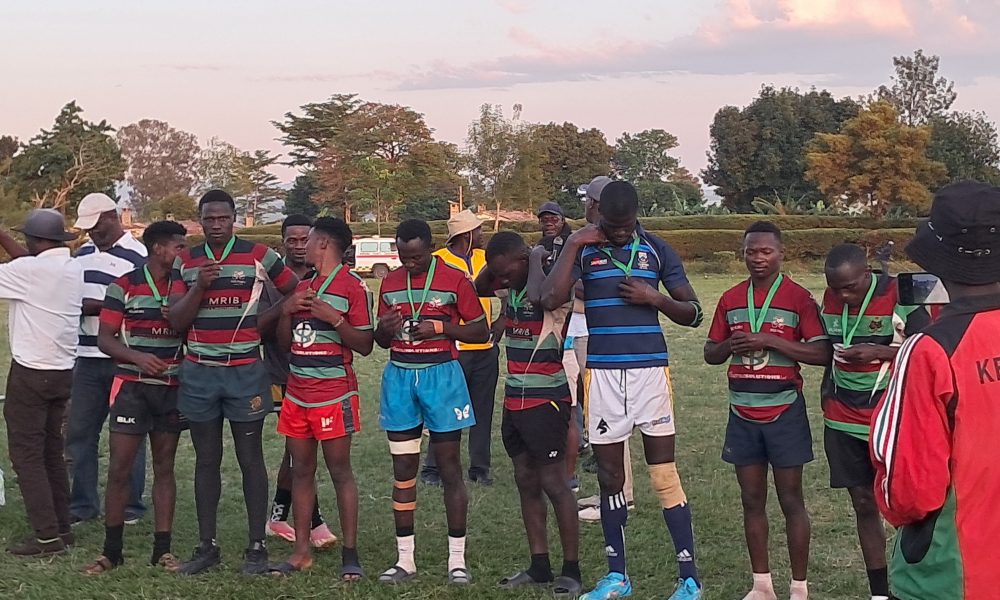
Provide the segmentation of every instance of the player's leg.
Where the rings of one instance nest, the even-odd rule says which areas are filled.
[[[268,572],[269,566],[265,542],[268,501],[268,478],[263,453],[263,418],[248,421],[238,421],[230,420],[230,425],[236,458],[241,471],[243,492],[247,514],[248,534],[248,545],[241,570],[245,574],[264,574]],[[293,469],[293,491],[295,474]]]
[[[535,467],[542,488],[553,507],[559,531],[563,555],[563,565],[555,583],[557,595],[579,593],[582,580],[579,565],[579,526],[575,497],[564,478],[565,458],[570,449],[563,443],[567,438],[565,432],[576,425],[570,422],[572,407],[565,403],[543,405],[531,410],[530,420],[525,424],[524,432],[528,440],[529,456]]]
[[[200,543],[190,560],[182,564],[178,572],[184,575],[195,575],[221,562],[221,552],[215,541],[217,537],[217,514],[221,491],[221,465],[223,445],[223,419],[221,415],[206,421],[197,421],[187,408],[182,408],[191,421],[189,427],[191,440],[196,455],[194,486],[196,511]]]
[[[315,476],[317,464],[317,440],[310,437],[286,437],[286,446],[294,466],[292,473],[292,511],[297,515],[311,515],[316,494]],[[295,539],[293,554],[285,561],[296,570],[305,570],[312,566],[313,560],[309,536],[311,522],[304,518],[296,518],[294,521]]]
[[[180,436],[178,431],[154,431],[149,434],[153,468],[154,540],[150,563],[154,565],[161,565],[170,570],[176,570],[178,565],[172,554],[172,528],[176,499],[175,458]]]
[[[414,513],[417,502],[416,476],[419,465],[422,426],[419,425],[411,429],[402,431],[387,431],[393,468],[393,488],[392,493],[393,513],[398,555],[395,565],[380,575],[379,581],[385,583],[401,583],[410,579],[416,574],[414,524]]]
[[[736,465],[735,470],[740,489],[744,526],[744,532],[753,575],[753,588],[744,600],[773,600],[777,598],[774,592],[769,567],[768,545],[769,525],[766,512],[768,463],[756,463],[758,464]]]
[[[276,536],[291,542],[295,541],[295,530],[287,522],[291,512],[292,498],[292,469],[290,452],[286,443],[276,480],[276,488],[271,506],[271,510],[266,532],[267,534]]]
[[[343,543],[342,552],[342,580],[358,580],[361,575],[357,544],[359,505],[359,493],[351,463],[351,446],[352,438],[349,433],[337,438],[323,441],[322,448],[326,464],[335,488]]]
[[[130,472],[143,437],[143,434],[117,432],[113,429],[109,437],[110,456],[107,485],[105,492],[105,538],[102,555],[113,567],[123,563],[123,545],[124,515],[129,493],[128,487]],[[105,570],[100,559],[88,567],[84,570],[89,574]]]

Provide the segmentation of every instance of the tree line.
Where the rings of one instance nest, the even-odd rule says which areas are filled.
[[[0,215],[10,219],[37,205],[72,211],[84,194],[101,190],[113,196],[126,192],[140,219],[195,217],[195,195],[213,187],[227,188],[238,201],[240,213],[256,220],[279,212],[340,215],[349,220],[446,219],[451,201],[499,211],[532,209],[544,201],[557,201],[571,218],[581,216],[578,188],[599,173],[634,181],[641,195],[643,216],[737,213],[872,215],[877,218],[923,214],[935,189],[947,182],[970,178],[1000,183],[1000,152],[996,126],[985,114],[950,111],[957,96],[952,82],[939,75],[940,60],[919,50],[911,56],[894,57],[892,80],[863,98],[836,98],[827,91],[766,87],[745,107],[721,107],[711,125],[708,165],[697,178],[673,155],[679,140],[663,128],[623,134],[611,143],[597,128],[586,129],[569,122],[531,123],[521,118],[521,105],[514,105],[508,115],[500,105],[484,104],[469,127],[463,147],[437,140],[421,114],[408,107],[367,101],[354,94],[337,94],[324,101],[306,104],[272,122],[286,154],[243,150],[215,137],[202,146],[196,136],[150,118],[116,129],[105,121],[88,121],[75,101],[65,105],[51,126],[25,142],[0,135]],[[299,173],[290,189],[284,189],[270,168],[279,163],[295,167]],[[702,188],[708,186],[720,196],[721,205],[706,201]]]

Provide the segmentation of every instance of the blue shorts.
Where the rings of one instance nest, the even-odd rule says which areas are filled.
[[[379,425],[385,431],[407,431],[423,424],[430,432],[443,433],[460,430],[475,425],[476,421],[472,406],[464,373],[458,361],[452,360],[445,363],[416,369],[403,368],[389,362],[382,377]]]
[[[795,402],[774,421],[769,423],[760,423],[748,421],[738,416],[731,409],[725,437],[722,459],[726,462],[738,466],[744,466],[770,463],[772,467],[779,468],[799,467],[813,460],[812,439],[804,398],[800,393]]]

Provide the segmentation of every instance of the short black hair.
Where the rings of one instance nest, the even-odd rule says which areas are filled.
[[[312,225],[313,229],[326,235],[337,242],[342,253],[346,253],[353,243],[353,234],[348,224],[343,220],[339,218],[329,217],[319,217]],[[291,225],[298,225],[298,222]]]
[[[172,237],[177,235],[186,236],[187,232],[186,228],[181,224],[174,221],[165,220],[155,222],[149,225],[144,231],[142,235],[142,241],[149,252],[152,252],[154,245],[164,243]]]
[[[308,216],[300,214],[293,214],[288,216],[282,221],[281,232],[283,238],[288,227],[297,226],[313,227],[313,221]]]
[[[235,202],[232,196],[226,191],[219,189],[214,189],[205,193],[200,199],[198,203],[199,212],[206,204],[217,202],[228,204],[235,214]]]
[[[605,186],[601,193],[599,203],[599,213],[604,216],[620,219],[626,218],[637,214],[639,207],[639,199],[635,187],[627,181],[613,181]]]
[[[500,256],[509,257],[518,252],[522,252],[526,247],[523,237],[515,231],[501,231],[492,236],[487,245],[486,250],[486,257],[487,261]]]
[[[847,265],[864,268],[868,266],[868,259],[866,251],[859,245],[851,243],[844,243],[836,246],[831,249],[827,256],[825,264],[825,269],[829,270],[836,269],[842,266]]]
[[[432,244],[432,233],[429,225],[425,221],[418,219],[410,219],[400,223],[397,228],[396,233],[396,238],[403,242],[408,242],[414,239],[421,239],[429,248]]]
[[[782,241],[782,233],[780,228],[772,222],[760,220],[751,224],[744,230],[744,240],[750,233],[769,233],[775,236],[778,241]]]

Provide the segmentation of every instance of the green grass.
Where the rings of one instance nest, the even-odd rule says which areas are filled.
[[[360,553],[370,579],[351,588],[337,583],[339,549],[319,554],[314,570],[281,581],[237,575],[247,530],[238,470],[230,448],[226,457],[219,535],[224,555],[224,567],[202,577],[185,580],[146,566],[151,542],[151,518],[127,529],[125,541],[126,565],[104,576],[91,579],[78,574],[79,568],[99,554],[103,538],[103,526],[94,522],[77,528],[78,544],[68,555],[44,560],[21,560],[0,553],[0,598],[191,598],[206,594],[216,598],[315,598],[333,595],[348,598],[542,598],[544,592],[502,593],[494,587],[497,580],[526,566],[526,546],[510,464],[499,439],[499,409],[495,418],[494,449],[495,486],[487,490],[470,484],[468,558],[476,583],[467,591],[446,586],[446,531],[441,491],[419,487],[417,560],[421,572],[417,583],[397,589],[382,588],[370,578],[395,561],[390,493],[391,473],[386,440],[376,425],[378,381],[388,356],[377,349],[373,356],[357,361],[363,401],[363,431],[355,438],[354,465],[361,493]],[[671,353],[678,427],[677,462],[693,510],[700,568],[706,585],[706,598],[725,600],[742,597],[751,582],[744,542],[738,489],[732,469],[719,459],[728,411],[724,367],[709,367],[701,359],[708,323],[697,331],[666,326]],[[813,599],[867,598],[867,585],[847,493],[828,490],[828,472],[821,444],[821,415],[818,402],[819,369],[807,369],[805,375],[817,460],[805,468],[805,493],[814,528],[810,578]],[[637,509],[630,516],[627,534],[630,568],[638,598],[666,598],[676,575],[672,548],[657,502],[650,490],[638,440],[633,445]],[[193,450],[185,436],[178,455],[178,496],[174,551],[186,558],[197,540],[193,496]],[[5,450],[0,450],[0,463],[6,474],[7,507],[0,508],[0,543],[6,545],[30,533]],[[781,514],[773,492],[770,497],[772,570],[780,596],[790,577]],[[581,524],[582,566],[586,585],[591,585],[606,570],[600,526]],[[735,275],[696,275],[691,278],[710,316],[721,292],[739,279]],[[274,419],[269,417],[265,439],[272,489],[283,441],[274,431]],[[332,486],[327,477],[320,477],[320,500],[333,529],[337,530]],[[554,566],[561,560],[553,520],[550,516],[550,541]],[[290,548],[283,541],[270,541],[272,560],[286,556]],[[819,277],[803,276],[797,278],[819,295],[823,286]],[[595,476],[583,474],[581,494],[596,492]],[[1,313],[2,335],[6,340],[6,320]],[[4,343],[2,361],[6,363],[8,351]],[[105,474],[106,450],[100,470]]]

